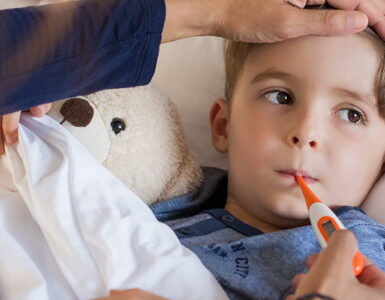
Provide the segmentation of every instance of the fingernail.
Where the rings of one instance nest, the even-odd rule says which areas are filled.
[[[298,0],[289,0],[288,2],[293,5],[299,8],[304,8],[304,7],[306,3],[306,1]]]
[[[362,13],[358,12],[347,12],[346,21],[346,22],[347,29],[354,30],[363,28],[361,29],[364,29],[368,24],[368,19],[366,15]]]

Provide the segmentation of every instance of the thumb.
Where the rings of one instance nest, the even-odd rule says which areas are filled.
[[[329,36],[355,33],[364,30],[368,24],[368,19],[366,15],[360,12],[356,11],[332,10],[320,10],[296,9],[297,16],[292,16],[296,19],[298,33],[297,36],[308,35],[316,35]]]
[[[314,265],[318,264],[327,270],[328,273],[343,275],[349,274],[349,278],[350,277],[354,278],[353,267],[353,256],[357,253],[358,249],[357,242],[354,235],[351,231],[347,230],[341,230],[334,232],[329,241],[328,245],[319,256],[317,260]]]

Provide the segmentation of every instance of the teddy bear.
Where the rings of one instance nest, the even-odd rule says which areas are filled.
[[[86,96],[82,96],[61,100],[54,103],[48,115],[58,122],[80,141],[95,157],[99,161],[144,201],[148,205],[177,196],[185,194],[195,189],[200,183],[203,177],[201,169],[194,154],[189,151],[180,118],[176,108],[172,101],[157,88],[151,85],[130,88],[103,90]]]

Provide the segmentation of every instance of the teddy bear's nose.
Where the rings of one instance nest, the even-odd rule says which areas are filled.
[[[71,98],[66,101],[61,108],[60,111],[64,118],[61,124],[65,121],[70,122],[73,126],[78,127],[86,127],[91,121],[94,115],[94,111],[91,105],[86,100],[79,98]]]

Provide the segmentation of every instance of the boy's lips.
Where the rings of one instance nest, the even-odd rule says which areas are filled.
[[[305,171],[292,169],[288,169],[284,170],[278,170],[277,173],[282,176],[293,180],[295,181],[295,176],[300,176],[304,179],[306,183],[313,183],[319,180],[316,180],[318,179],[312,177],[307,173]]]

